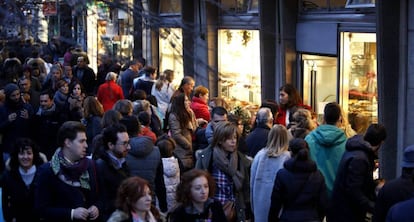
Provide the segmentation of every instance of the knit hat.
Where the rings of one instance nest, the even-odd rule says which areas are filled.
[[[19,88],[16,84],[12,83],[7,84],[4,88],[4,92],[6,96],[6,98],[10,96],[14,91],[19,90]]]
[[[414,168],[414,145],[411,145],[407,147],[404,149],[403,157],[403,160],[401,166],[403,167],[410,168]]]

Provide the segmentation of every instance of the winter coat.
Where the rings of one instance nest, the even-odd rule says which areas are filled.
[[[337,173],[336,173],[343,154],[345,151],[345,144],[347,139],[343,131],[337,127],[333,125],[324,124],[319,126],[305,137],[305,139],[309,146],[310,152],[310,156],[316,163],[319,169],[324,176],[329,196],[331,195],[333,188],[334,183]]]
[[[117,190],[122,181],[130,176],[129,172],[129,168],[125,162],[120,169],[116,169],[111,160],[107,152],[103,152],[100,159],[96,160],[96,169],[98,177],[98,182],[100,202],[102,203],[103,207],[100,211],[101,218],[106,221],[110,215],[115,209],[115,201],[117,193]]]
[[[46,155],[48,160],[50,160],[55,151],[58,146],[56,139],[50,139],[52,138],[56,138],[58,130],[63,123],[67,120],[67,116],[65,112],[61,110],[54,104],[51,108],[45,111],[39,110],[37,112],[33,117],[31,121],[31,127],[32,137],[35,142],[39,145],[40,151]]]
[[[82,121],[86,127],[86,133],[88,146],[87,151],[88,155],[92,153],[92,143],[93,139],[96,135],[100,134],[102,130],[102,126],[101,123],[102,117],[98,116],[94,116],[90,115],[92,116],[86,117]]]
[[[73,74],[82,84],[85,90],[85,94],[88,95],[93,95],[95,94],[96,82],[96,76],[92,68],[91,68],[87,66],[83,68],[76,66],[73,69]],[[79,72],[83,71],[83,74],[81,79],[79,75],[78,77],[78,70]]]
[[[127,98],[129,98],[131,94],[133,86],[133,82],[134,78],[138,77],[138,72],[133,71],[130,67],[123,72],[121,73],[120,78],[121,85],[124,97]]]
[[[169,220],[171,222],[193,222],[204,221],[223,222],[227,221],[223,211],[223,208],[220,202],[216,200],[210,199],[208,199],[205,204],[203,213],[198,213],[192,206],[188,206],[180,205],[171,213]]]
[[[23,102],[24,101],[19,101],[17,104],[10,101],[6,98],[6,102],[2,105],[0,105],[0,134],[2,134],[2,144],[0,144],[1,152],[5,152],[9,153],[12,151],[14,142],[15,142],[16,138],[21,137],[30,137],[30,125],[31,119],[34,113],[34,111],[31,105]],[[9,122],[8,116],[13,113],[16,113],[16,120]],[[28,118],[23,118],[21,115],[22,112],[28,112]]]
[[[413,173],[409,173],[403,168],[401,177],[395,179],[387,182],[385,184],[379,191],[374,211],[373,218],[372,222],[385,222],[387,213],[392,206],[397,203],[403,201],[407,200],[413,197],[414,191],[414,175],[411,174]]]
[[[138,89],[145,91],[147,95],[151,95],[151,91],[154,84],[154,80],[145,78],[143,79],[138,79],[138,81],[133,85],[134,91]]]
[[[254,157],[257,153],[260,150],[266,146],[267,142],[268,134],[270,130],[269,126],[265,124],[259,124],[249,134],[246,138],[246,143],[249,150],[249,156]]]
[[[251,201],[251,207],[256,221],[267,221],[268,217],[271,199],[269,194],[272,192],[276,176],[278,171],[283,168],[283,165],[286,160],[290,159],[290,152],[286,151],[277,157],[273,156],[269,157],[267,153],[269,151],[266,149],[261,149],[257,154],[253,160],[251,170],[250,185],[251,195],[250,193]]]
[[[103,105],[104,111],[106,111],[112,109],[114,104],[119,100],[124,99],[124,95],[121,87],[111,80],[112,81],[107,81],[103,84],[99,86],[97,93],[97,98],[99,102]]]
[[[236,151],[238,155],[238,170],[244,177],[242,189],[238,190],[234,187],[233,190],[234,190],[235,202],[237,217],[238,222],[246,220],[246,209],[247,211],[251,210],[245,208],[250,207],[250,171],[251,161],[246,158],[244,154],[243,154],[238,151]],[[213,159],[212,161],[213,150],[210,146],[204,149],[197,153],[197,160],[195,168],[205,170],[211,172]]]
[[[180,169],[179,165],[178,160],[176,157],[172,156],[173,157],[166,158],[162,158],[162,162],[164,171],[163,174],[165,186],[166,194],[166,198],[168,211],[170,211],[175,207],[176,203],[176,189],[178,185],[180,182]]]
[[[160,202],[160,208],[164,213],[167,209],[165,187],[163,176],[163,170],[159,148],[155,147],[150,137],[143,136],[141,137],[134,137],[130,139],[130,149],[126,157],[126,162],[130,170],[131,176],[138,176],[148,181],[150,186],[150,190],[155,192]]]
[[[386,221],[389,222],[412,222],[414,217],[414,210],[413,212],[414,206],[414,198],[411,198],[411,199],[395,204],[388,212]]]
[[[198,118],[202,118],[208,122],[210,122],[210,115],[209,108],[206,102],[202,99],[194,96],[192,99],[191,105],[190,106],[194,113],[197,119]]]
[[[12,221],[12,217],[16,219],[16,222],[35,221],[39,221],[39,217],[37,219],[34,211],[34,182],[38,176],[38,171],[36,171],[33,182],[27,187],[22,178],[18,169],[15,170],[6,170],[3,176],[2,189],[2,199],[3,213],[5,221]]]
[[[54,221],[68,222],[73,221],[71,218],[71,210],[79,207],[83,207],[87,209],[93,205],[98,207],[101,216],[101,210],[98,199],[97,173],[93,164],[92,161],[89,161],[88,171],[90,178],[90,190],[70,185],[62,181],[53,171],[51,166],[51,162],[42,165],[39,169],[38,179],[35,183],[35,209],[39,216],[45,221],[56,222]],[[101,191],[101,187],[99,187],[99,191]]]
[[[161,113],[160,119],[162,120],[165,118],[166,112],[168,108],[172,96],[175,91],[174,85],[165,80],[160,90],[158,91],[154,84],[151,91],[151,95],[152,95],[156,98],[157,102],[158,108],[159,113]]]
[[[375,188],[376,186],[373,180],[373,175],[375,154],[371,146],[368,142],[364,141],[360,134],[349,139],[346,144],[346,150],[339,165],[332,195],[331,204],[327,217],[328,221],[345,221],[364,222],[367,211],[368,212],[373,214],[375,202]]]
[[[170,113],[168,120],[169,120],[169,125],[171,136],[176,142],[177,145],[174,151],[178,158],[180,158],[185,168],[185,171],[193,168],[194,164],[192,144],[192,137],[197,127],[197,125],[194,114],[191,111],[191,122],[188,122],[186,128],[181,128],[180,120],[176,116],[174,113]]]
[[[286,161],[284,165],[284,169],[279,170],[276,177],[271,196],[271,203],[268,217],[268,221],[304,222],[307,221],[322,221],[327,207],[327,200],[328,200],[324,178],[318,169],[314,161],[310,160],[298,160],[293,158]],[[278,214],[282,208],[282,212],[278,220]]]

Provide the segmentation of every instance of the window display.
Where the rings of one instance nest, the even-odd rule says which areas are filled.
[[[343,60],[341,72],[343,89],[342,102],[345,112],[348,112],[348,116],[351,124],[356,131],[367,126],[361,126],[362,123],[374,123],[378,122],[377,83],[377,75],[376,44],[375,33],[359,33],[343,32],[341,35],[343,51],[342,61]]]
[[[219,31],[218,35],[219,41],[218,40],[219,82],[219,96],[223,97],[228,100],[231,106],[234,107],[240,105],[249,108],[248,106],[256,106],[261,103],[260,66],[260,49],[259,30],[242,30],[224,29]]]

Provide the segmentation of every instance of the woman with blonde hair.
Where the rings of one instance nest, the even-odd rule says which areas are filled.
[[[151,92],[152,95],[156,98],[158,107],[158,111],[162,115],[160,116],[161,120],[164,119],[168,106],[171,100],[171,98],[175,91],[175,86],[171,83],[174,79],[174,71],[169,69],[166,69],[160,76],[153,86]]]
[[[251,205],[253,213],[255,216],[255,221],[268,221],[268,217],[271,200],[269,193],[271,193],[277,173],[283,167],[283,163],[291,157],[289,150],[288,152],[289,142],[289,137],[287,129],[282,125],[277,124],[273,126],[269,132],[267,145],[257,153],[253,160],[251,171],[250,188],[251,186]]]
[[[316,123],[312,118],[311,112],[308,110],[303,108],[299,108],[292,115],[290,123],[288,127],[289,131],[294,138],[300,138],[304,139],[309,133],[317,127]]]

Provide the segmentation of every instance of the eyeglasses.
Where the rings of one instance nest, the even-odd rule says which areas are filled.
[[[124,141],[126,142],[116,143],[116,145],[128,146],[129,145],[129,141]]]

